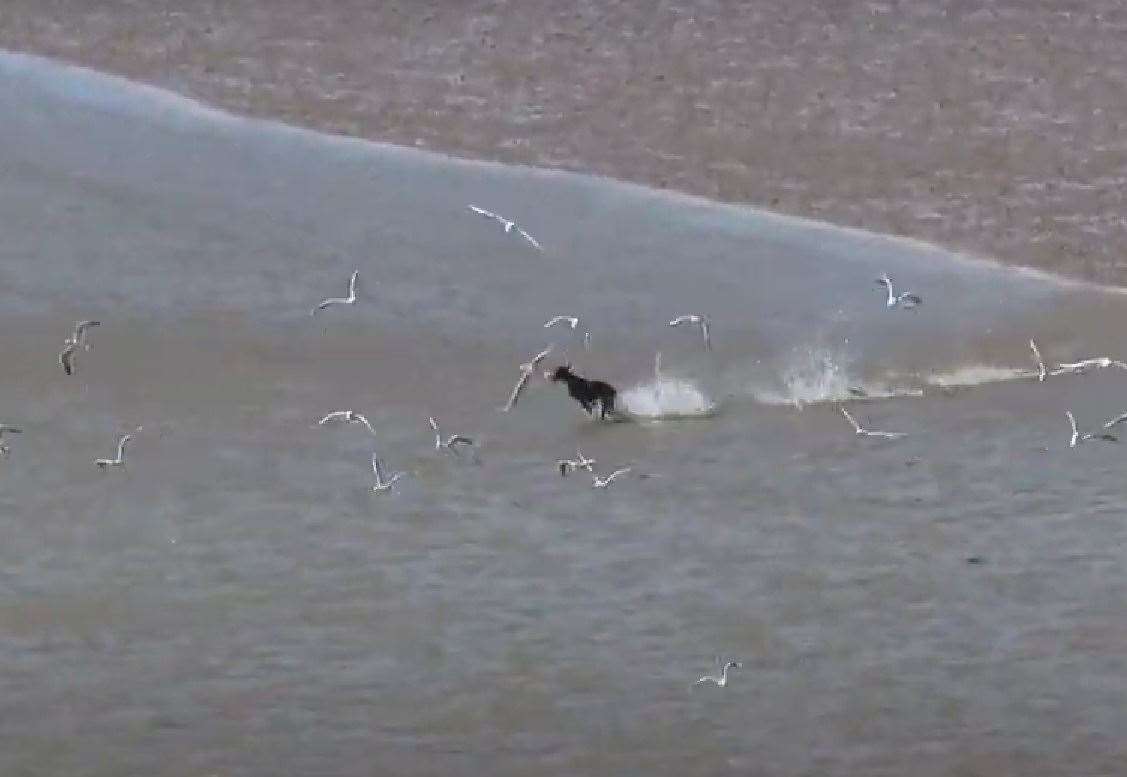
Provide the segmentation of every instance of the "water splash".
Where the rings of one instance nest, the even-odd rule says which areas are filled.
[[[752,386],[751,395],[758,402],[775,405],[792,405],[800,408],[808,404],[829,403],[870,399],[922,396],[923,390],[917,385],[905,381],[863,379],[853,374],[851,357],[844,350],[821,346],[795,349],[782,367],[777,378],[768,385]]]
[[[624,410],[634,416],[653,419],[683,417],[698,417],[715,413],[717,405],[699,387],[687,380],[663,376],[647,382],[637,385],[623,391],[619,399]]]
[[[945,388],[968,387],[992,383],[1004,382],[1016,380],[1036,378],[1037,371],[1026,368],[1018,368],[989,365],[969,365],[942,372],[933,372],[925,379],[929,385]]]

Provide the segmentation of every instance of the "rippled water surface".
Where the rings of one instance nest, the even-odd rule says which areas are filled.
[[[1124,300],[1117,294],[953,256],[935,248],[569,175],[468,163],[225,117],[163,93],[13,55],[0,56],[0,343],[0,419],[25,428],[0,466],[0,768],[4,774],[149,775],[588,774],[1118,774],[1126,763],[1123,449],[1104,442],[1068,448],[1067,408],[1086,430],[1127,408],[1127,374],[1113,373],[1031,380],[1030,336],[1053,363],[1120,351]],[[557,387],[537,379],[511,414],[498,413],[524,359],[554,341],[549,361],[617,384],[633,422],[595,424]],[[631,465],[631,476],[597,491],[584,473],[561,479],[552,465],[579,446],[606,470]],[[69,380],[54,358],[74,319],[102,320]],[[514,217],[546,245],[543,255],[464,210],[471,201]],[[478,458],[436,455],[426,416],[480,441]],[[925,297],[918,311],[887,311],[872,278],[884,270]],[[744,661],[728,688],[689,688],[720,654]],[[714,351],[666,321],[686,311],[712,315]],[[371,493],[371,452],[409,474],[390,495]],[[126,469],[102,473],[91,462],[138,424]],[[312,426],[339,406],[366,412],[378,432]],[[895,441],[856,438],[837,409],[843,400],[863,423],[909,434]],[[360,304],[308,315],[319,299],[344,293],[351,270],[360,269]],[[581,330],[544,330],[540,323],[557,312],[580,315]]]

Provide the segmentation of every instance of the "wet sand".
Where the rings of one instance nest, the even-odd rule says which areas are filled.
[[[1126,103],[1120,98],[1127,73],[1127,11],[1117,2],[906,2],[728,3],[576,2],[371,3],[359,1],[270,0],[233,3],[154,0],[8,0],[0,11],[0,46],[37,52],[154,83],[241,112],[335,132],[475,157],[592,172],[883,232],[916,237],[978,254],[1111,283],[1125,283],[1123,194],[1127,173]]]

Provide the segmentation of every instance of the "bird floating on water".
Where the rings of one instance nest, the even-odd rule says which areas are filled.
[[[552,351],[555,346],[549,346],[531,358],[530,361],[520,364],[519,367],[521,373],[520,377],[512,390],[506,405],[502,408],[503,412],[509,412],[514,407],[538,366]]]
[[[550,328],[559,324],[564,323],[568,325],[573,330],[576,328],[579,322],[579,318],[574,316],[557,315],[545,322],[542,328]]]
[[[724,665],[717,673],[708,674],[703,676],[693,683],[693,686],[704,684],[710,682],[721,688],[726,686],[729,678],[728,676],[729,670],[733,669],[742,668],[742,663],[735,661],[727,661]]]
[[[557,466],[561,476],[566,476],[572,471],[583,469],[594,475],[594,466],[597,462],[596,459],[585,457],[580,448],[576,449],[576,459],[563,459],[557,460]]]
[[[330,412],[317,422],[318,425],[324,426],[334,422],[341,421],[349,423],[358,423],[364,425],[372,435],[376,434],[373,426],[365,416],[350,409]]]
[[[894,291],[892,281],[890,277],[887,273],[882,273],[882,275],[876,279],[876,283],[885,287],[888,295],[886,302],[886,307],[890,309],[900,306],[904,309],[910,309],[918,305],[922,304],[922,298],[915,294],[905,291],[898,295]]]
[[[705,315],[693,314],[679,316],[669,321],[668,326],[675,327],[685,323],[689,323],[699,325],[704,346],[707,350],[711,350],[710,329],[711,323],[709,317]]]
[[[8,433],[13,434],[20,434],[23,432],[22,428],[12,426],[5,424],[0,424],[0,440],[2,440],[4,434]],[[6,456],[10,454],[10,447],[6,444],[0,441],[0,453]]]
[[[462,435],[454,434],[443,440],[438,423],[434,417],[429,417],[428,422],[435,434],[435,449],[438,450],[445,448],[452,451],[457,452],[459,446],[473,447],[475,444],[473,439]]]
[[[898,439],[907,435],[905,433],[870,430],[861,426],[845,408],[839,408],[842,414],[853,428],[856,434],[860,436],[877,437],[888,439]]]
[[[543,251],[541,244],[531,235],[513,221],[493,212],[472,204],[467,206],[471,211],[479,215],[492,220],[500,224],[506,234],[511,234],[514,230],[522,237],[532,245],[537,251]]]
[[[132,439],[132,434],[125,434],[118,441],[117,446],[116,457],[112,459],[106,458],[96,458],[94,464],[104,471],[107,467],[124,467],[125,463],[125,452],[127,443]],[[133,432],[141,431],[142,427],[138,426]]]
[[[629,473],[632,469],[629,467],[618,469],[608,475],[603,477],[591,471],[593,481],[591,487],[600,489],[608,487],[610,483],[619,477]]]
[[[352,305],[356,303],[357,299],[357,288],[358,270],[355,270],[350,277],[349,286],[349,296],[345,298],[327,298],[310,311],[310,315],[313,316],[318,312],[332,305]]]
[[[373,453],[371,459],[372,467],[375,478],[375,483],[372,487],[373,492],[385,492],[390,490],[395,482],[406,474],[402,472],[397,472],[393,473],[389,476],[385,474],[382,460],[378,456],[377,454]]]
[[[1029,345],[1037,367],[1037,376],[1039,382],[1044,382],[1047,374],[1047,370],[1040,352],[1034,340],[1030,338]]]
[[[1078,432],[1077,424],[1074,416],[1071,410],[1066,410],[1066,415],[1070,424],[1071,432],[1069,447],[1074,448],[1080,443],[1095,440],[1111,442],[1118,442],[1118,436],[1106,432],[1086,433],[1082,434]],[[1120,421],[1118,419],[1114,419],[1103,427],[1110,428]]]

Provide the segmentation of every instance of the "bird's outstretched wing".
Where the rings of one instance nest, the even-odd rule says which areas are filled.
[[[128,434],[121,437],[118,443],[117,450],[117,460],[123,460],[125,449],[127,444],[133,436]]]
[[[536,369],[539,365],[553,350],[554,346],[551,345],[534,356],[529,362],[522,366],[522,370],[532,371]]]
[[[468,205],[468,209],[477,214],[489,219],[491,219],[503,224],[508,222],[508,220],[498,214],[472,204]]]
[[[373,436],[376,435],[375,429],[368,419],[362,414],[353,412],[349,420],[354,423],[359,423],[365,426]]]
[[[69,376],[73,374],[73,360],[74,352],[77,346],[76,342],[72,341],[63,348],[58,357],[59,363],[64,370],[65,374]]]
[[[345,298],[327,298],[314,308],[311,311],[310,315],[313,316],[318,312],[325,309],[330,306],[347,303]]]
[[[456,434],[451,436],[447,441],[447,446],[452,448],[457,445],[474,446],[474,440],[465,436]]]
[[[337,420],[349,420],[352,414],[352,410],[337,410],[329,413],[318,421],[318,425],[325,425],[330,422]]]
[[[523,391],[526,387],[532,374],[531,370],[522,371],[521,376],[513,388],[506,404],[503,409],[504,412],[509,412],[514,407]]]
[[[357,288],[358,270],[356,270],[350,275],[349,288],[349,298],[356,299]]]
[[[522,228],[518,226],[516,227],[519,234],[537,250],[543,252],[543,249],[541,245],[535,238]]]
[[[842,414],[852,427],[857,434],[861,434],[865,431],[848,411],[844,408],[839,408]]]

